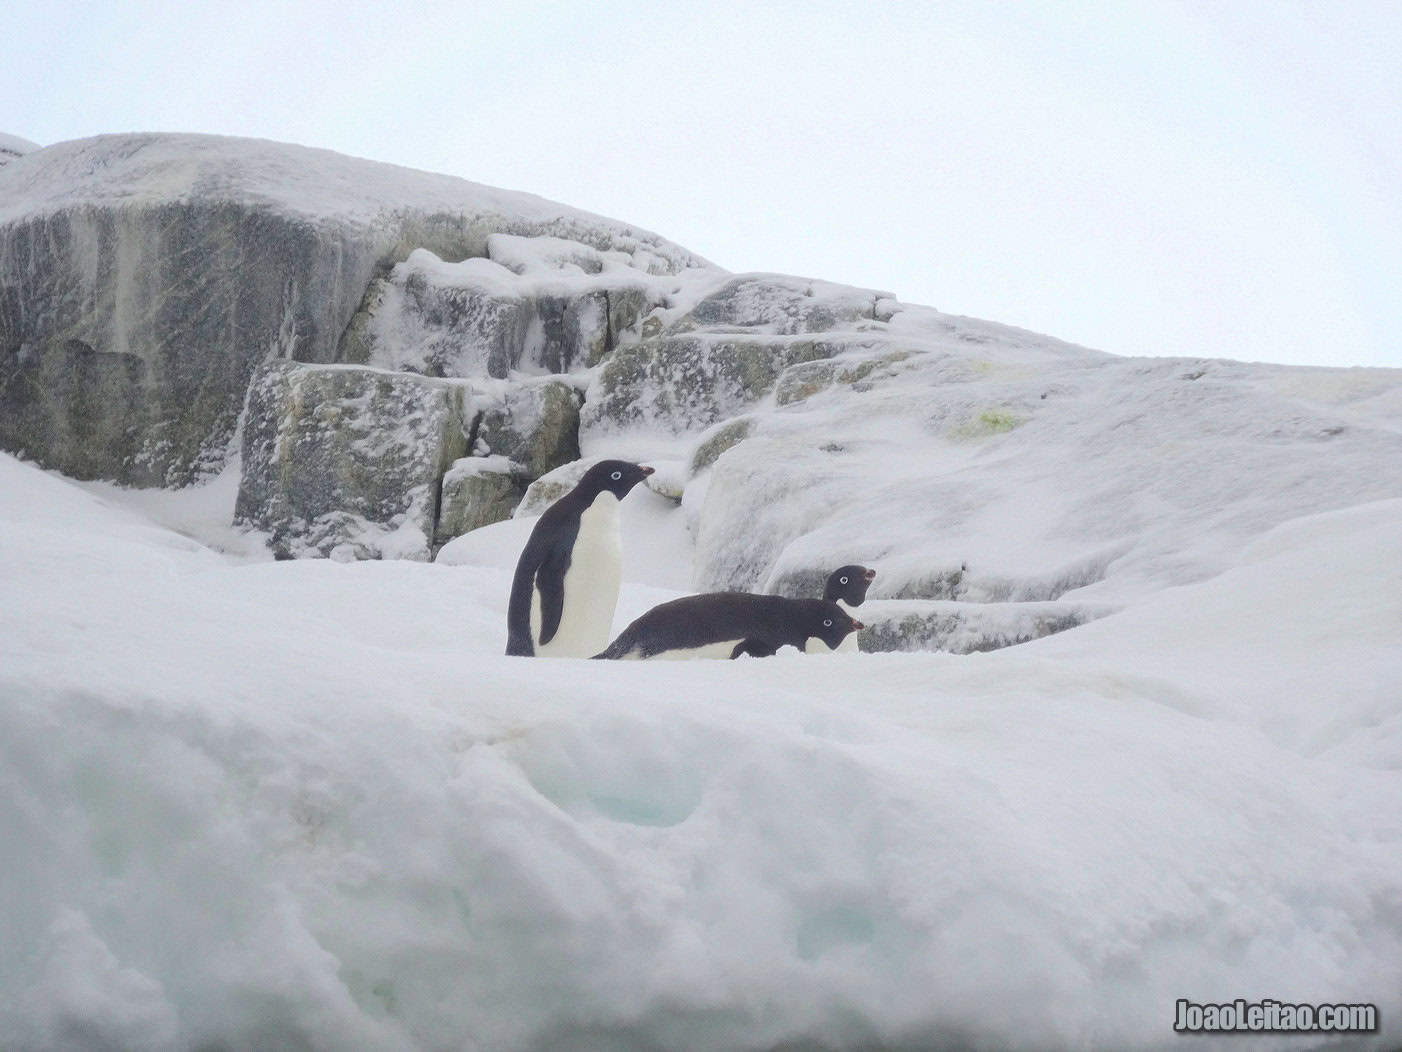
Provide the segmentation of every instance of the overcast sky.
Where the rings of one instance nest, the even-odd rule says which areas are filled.
[[[532,192],[653,229],[730,269],[790,272],[889,290],[906,300],[1025,327],[1120,354],[1207,355],[1292,363],[1402,365],[1402,2],[1254,0],[1007,3],[529,3],[336,3],[6,3],[0,17],[0,129],[44,144],[114,131],[202,131],[291,141]]]

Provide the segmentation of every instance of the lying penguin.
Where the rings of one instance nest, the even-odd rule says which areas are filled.
[[[876,575],[876,571],[859,565],[852,564],[841,567],[830,575],[827,581],[823,597],[825,601],[834,602],[846,613],[850,615],[852,609],[860,606],[865,600],[869,585]],[[848,635],[836,648],[828,648],[816,639],[809,640],[805,653],[830,653],[834,650],[845,653],[859,652],[857,634]]]
[[[830,601],[741,593],[711,593],[687,596],[658,605],[631,623],[608,648],[594,657],[604,659],[732,659],[744,654],[761,657],[774,655],[781,646],[790,645],[803,651],[811,640],[820,638],[829,649],[835,649],[847,635],[863,627]]]
[[[539,517],[517,564],[509,602],[507,656],[590,657],[608,643],[621,580],[621,548],[618,507],[621,500],[654,469],[619,460],[604,460],[590,467],[571,491],[556,501]]]

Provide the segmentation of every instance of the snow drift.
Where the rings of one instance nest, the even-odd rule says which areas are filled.
[[[1402,577],[1401,500],[1292,521],[1258,539],[1219,577],[1164,592],[1075,632],[990,654],[801,656],[671,667],[501,658],[510,565],[236,561],[100,499],[6,457],[0,460],[0,725],[0,829],[13,850],[3,900],[0,1025],[15,1047],[762,1048],[805,1042],[833,1047],[1177,1047],[1170,1028],[1175,998],[1376,1001],[1391,1042],[1402,1007],[1402,695]],[[670,592],[627,584],[618,625]],[[683,514],[642,490],[627,522]]]

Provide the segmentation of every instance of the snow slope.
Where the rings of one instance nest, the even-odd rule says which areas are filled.
[[[677,664],[525,661],[501,657],[515,521],[486,530],[460,563],[246,562],[159,526],[120,490],[77,486],[0,455],[0,837],[11,849],[0,904],[0,1031],[15,1048],[771,1048],[786,1042],[834,1047],[1198,1048],[1171,1031],[1174,999],[1377,1002],[1384,1030],[1364,1043],[1384,1048],[1402,1037],[1402,499],[1378,501],[1288,522],[1249,542],[1219,576],[1146,595],[1126,611],[1065,634],[984,655],[888,654]],[[684,511],[646,502],[630,508],[660,565]],[[652,599],[646,585],[627,584],[619,622]],[[1232,1047],[1319,1047],[1312,1037],[1275,1037]],[[166,519],[200,534],[194,501]]]
[[[0,132],[0,167],[24,155],[40,149],[39,145],[28,140],[8,133]]]
[[[131,133],[93,137],[54,144],[13,167],[0,185],[0,223],[21,217],[30,218],[73,208],[155,206],[190,201],[223,201],[246,204],[328,224],[376,225],[410,209],[453,216],[469,213],[489,214],[551,224],[554,233],[587,241],[610,240],[612,246],[641,244],[673,266],[705,265],[698,257],[652,233],[526,193],[492,187],[455,177],[345,156],[331,151],[264,140],[197,134]]]
[[[879,567],[873,598],[959,599],[980,603],[1074,598],[1116,603],[1219,573],[1261,532],[1299,516],[1402,495],[1402,370],[1300,368],[1219,360],[1117,358],[993,324],[906,306],[886,325],[873,323],[859,335],[870,347],[791,367],[780,375],[775,396],[744,414],[750,434],[687,482],[683,500],[693,516],[696,589],[790,590],[794,581],[819,582],[833,566],[852,562]],[[581,448],[588,456],[686,457],[730,422],[680,438],[646,429],[582,433]]]

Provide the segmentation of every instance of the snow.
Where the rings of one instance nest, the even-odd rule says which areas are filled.
[[[772,589],[790,574],[854,562],[881,568],[873,597],[1049,600],[1064,595],[1117,603],[1220,573],[1260,533],[1295,517],[1402,494],[1402,430],[1397,426],[1402,370],[1325,370],[1186,359],[1125,359],[1060,353],[1052,343],[1017,345],[999,333],[983,344],[929,332],[892,341],[900,356],[862,354],[811,364],[840,372],[799,386],[792,400],[751,410],[752,436],[722,454],[701,478],[688,481],[684,499],[696,520],[696,588]],[[590,455],[610,455],[625,446],[637,455],[673,455],[675,443],[638,433],[581,441]],[[930,581],[962,574],[955,596],[933,593]]]
[[[437,562],[252,561],[208,546],[228,540],[219,491],[144,496],[65,481],[0,455],[0,839],[10,845],[0,916],[0,1030],[13,1047],[766,1048],[782,1045],[1044,1048],[1201,1047],[1171,1032],[1174,999],[1377,1002],[1385,1048],[1402,1036],[1402,499],[1370,500],[1289,519],[1219,552],[1218,573],[1143,594],[1121,611],[1070,632],[989,654],[851,654],[679,664],[527,660],[502,657],[511,566],[533,518],[488,526],[446,546]],[[622,505],[626,577],[615,628],[679,588],[690,550],[683,508],[639,486]],[[1317,1047],[1312,1038],[1279,1037],[1241,1047]],[[1241,499],[1256,508],[1269,495],[1250,485]]]
[[[0,166],[4,165],[13,159],[41,149],[40,145],[12,134],[0,132]]]
[[[54,144],[21,163],[9,165],[0,183],[0,223],[81,206],[151,206],[195,199],[244,203],[316,220],[331,228],[335,223],[366,227],[388,222],[408,207],[427,213],[507,217],[549,228],[549,233],[586,242],[607,241],[614,250],[625,248],[670,269],[710,264],[653,233],[524,193],[495,188],[453,177],[349,157],[330,151],[262,140],[209,135],[151,133],[108,135]]]

